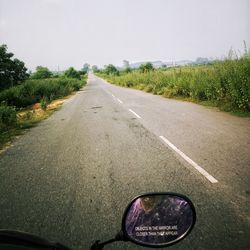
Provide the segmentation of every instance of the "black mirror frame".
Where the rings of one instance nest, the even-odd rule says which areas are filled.
[[[158,248],[167,247],[175,244],[184,239],[192,230],[196,222],[196,211],[194,206],[192,202],[189,198],[184,195],[178,193],[170,192],[152,192],[148,193],[144,193],[132,199],[131,201],[125,210],[122,219],[122,229],[124,240],[133,242],[134,243],[138,245],[145,246],[145,247]],[[129,210],[136,199],[147,196],[154,196],[158,195],[167,195],[176,196],[182,198],[186,200],[190,206],[193,212],[193,223],[189,229],[182,235],[176,239],[170,242],[166,243],[162,243],[157,245],[148,243],[148,244],[134,239],[127,234],[126,227],[126,218],[129,211]]]

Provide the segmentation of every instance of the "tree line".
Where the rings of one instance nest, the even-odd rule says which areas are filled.
[[[133,71],[138,71],[142,73],[151,72],[149,71],[154,71],[155,69],[152,63],[148,62],[147,63],[141,64],[138,69],[133,69],[129,66],[129,62],[123,69],[124,70],[120,70],[112,64],[109,64],[104,67],[104,69],[98,69],[98,67],[96,65],[92,66],[92,71],[95,73],[103,73],[108,75],[119,76],[121,72],[122,73],[130,73]]]
[[[14,58],[14,54],[8,51],[8,46],[4,44],[0,46],[0,91],[17,85],[22,84],[25,80],[30,79],[40,79],[57,78],[61,76],[57,73],[54,73],[47,68],[48,67],[38,66],[36,67],[36,71],[32,73],[28,73],[28,69],[25,67],[25,63],[18,59]],[[70,66],[66,71],[61,75],[68,78],[74,78],[80,80],[82,76],[86,75],[89,69],[89,64],[84,64],[83,68],[79,71]]]

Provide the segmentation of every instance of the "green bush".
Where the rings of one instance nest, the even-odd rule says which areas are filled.
[[[154,69],[153,64],[149,62],[141,65],[140,65],[139,69],[141,73],[150,72],[148,71],[153,71]]]
[[[81,78],[81,73],[83,74],[84,75],[82,71],[80,74],[80,72],[79,72],[72,67],[69,68],[69,69],[64,72],[64,76],[66,76],[68,78],[74,78],[80,80]]]
[[[0,102],[5,102],[6,105],[13,106],[20,108],[28,106],[40,101],[45,98],[48,102],[61,97],[68,95],[73,91],[79,90],[86,82],[86,80],[80,80],[69,78],[50,78],[52,79],[34,80],[26,80],[23,85],[16,86],[0,92]]]
[[[52,77],[53,74],[52,73],[47,67],[39,66],[36,67],[36,72],[35,72],[29,77],[32,79],[46,79]]]
[[[0,105],[0,131],[4,131],[10,128],[15,126],[17,121],[16,116],[16,112],[15,108],[8,106],[4,105]]]
[[[104,70],[107,75],[110,75],[119,76],[120,74],[118,70],[114,65],[110,64],[104,68],[106,69]]]

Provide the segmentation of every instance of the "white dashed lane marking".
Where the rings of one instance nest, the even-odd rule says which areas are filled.
[[[136,116],[136,117],[140,119],[141,117],[135,112],[131,109],[128,110]]]
[[[211,175],[205,170],[196,163],[180,150],[175,146],[168,140],[163,136],[159,136],[167,145],[177,153],[192,166],[201,174],[205,177],[212,183],[217,183],[218,181]]]

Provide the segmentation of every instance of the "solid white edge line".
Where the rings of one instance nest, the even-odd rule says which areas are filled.
[[[217,183],[218,181],[211,175],[196,163],[191,159],[175,146],[168,140],[163,136],[159,136],[165,143],[177,153],[191,165],[201,174],[205,177],[212,183]]]
[[[141,118],[137,113],[130,109],[128,109],[130,112],[134,114],[137,118]]]
[[[117,101],[122,104],[123,102],[118,98],[117,97]]]

